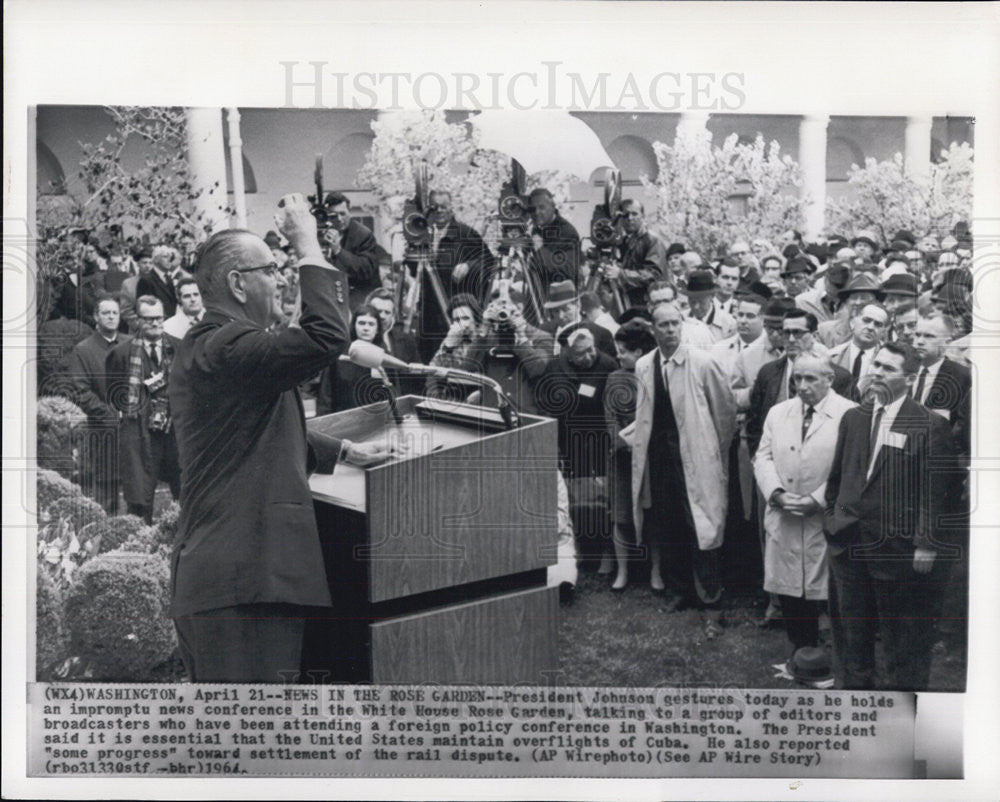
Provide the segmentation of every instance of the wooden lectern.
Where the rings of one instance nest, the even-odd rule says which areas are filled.
[[[546,587],[546,566],[556,563],[557,433],[554,420],[523,414],[520,428],[506,430],[496,412],[477,406],[406,396],[398,398],[396,419],[384,401],[308,421],[310,432],[361,442],[388,438],[399,448],[399,456],[367,470],[339,463],[331,476],[315,473],[309,478],[336,618],[311,621],[307,664],[319,677],[341,682],[540,685],[557,669],[558,590]]]

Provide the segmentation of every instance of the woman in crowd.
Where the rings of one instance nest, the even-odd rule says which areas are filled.
[[[613,544],[617,570],[611,589],[617,592],[623,591],[628,583],[628,560],[637,556],[637,540],[632,515],[631,480],[631,449],[618,434],[634,422],[636,405],[635,363],[641,356],[656,347],[649,322],[637,316],[620,326],[614,336],[620,368],[609,375],[605,391],[604,400],[605,416],[611,433],[613,458],[609,463],[610,474],[608,483],[613,531]]]
[[[317,396],[317,415],[323,415],[386,400],[388,391],[378,369],[364,368],[342,358],[323,372]],[[351,339],[370,343],[382,341],[382,324],[377,310],[368,305],[361,305],[354,314],[350,327]]]

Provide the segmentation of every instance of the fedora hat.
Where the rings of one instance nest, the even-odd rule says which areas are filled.
[[[715,293],[716,288],[715,273],[710,270],[695,270],[689,274],[686,287],[680,291],[687,296],[698,296]]]
[[[767,301],[772,297],[773,293],[770,287],[758,280],[747,284],[741,283],[737,288],[734,294],[737,299],[746,300],[753,300],[760,301],[762,304]]]
[[[851,294],[863,292],[872,292],[880,301],[883,296],[882,290],[876,278],[868,272],[861,272],[851,278],[846,285],[838,293],[838,298],[842,300],[846,299]]]
[[[908,273],[895,273],[886,278],[882,284],[881,289],[884,294],[892,293],[899,295],[906,295],[915,298],[918,296],[918,289],[916,277]]]
[[[832,676],[831,657],[825,649],[818,647],[801,647],[795,651],[788,664],[789,673],[798,681],[807,682],[816,682],[828,679]]]
[[[547,299],[543,305],[545,309],[552,309],[557,308],[574,301],[578,300],[578,295],[575,286],[571,280],[566,280],[551,283]]]
[[[802,256],[798,256],[789,260],[781,274],[783,278],[795,274],[803,273],[811,275],[815,270],[815,265],[808,259]]]
[[[797,307],[793,299],[785,297],[783,298],[773,298],[769,300],[764,310],[763,317],[766,322],[776,323],[781,321],[786,313]]]

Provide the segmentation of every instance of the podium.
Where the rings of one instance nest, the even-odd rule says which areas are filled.
[[[546,587],[546,567],[556,562],[557,429],[552,419],[522,414],[520,427],[507,431],[495,410],[405,395],[397,400],[398,423],[384,401],[307,421],[310,432],[360,442],[388,439],[399,448],[399,456],[379,465],[364,469],[338,462],[332,474],[311,474],[310,483],[335,616],[311,621],[307,630],[306,665],[326,681],[386,684],[544,684],[557,668],[558,590]]]

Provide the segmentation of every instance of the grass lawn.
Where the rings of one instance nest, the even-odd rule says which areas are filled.
[[[725,633],[711,642],[704,637],[699,613],[693,609],[667,614],[664,599],[654,594],[638,575],[622,594],[611,592],[609,577],[597,575],[593,567],[582,568],[573,604],[560,606],[560,674],[555,680],[556,685],[620,687],[693,686],[724,688],[797,688],[795,683],[775,677],[771,666],[788,658],[790,646],[783,629],[759,629],[753,621],[764,613],[764,598],[744,592],[727,595],[724,614]],[[932,690],[959,691],[965,689],[965,659],[934,653],[930,684]]]

